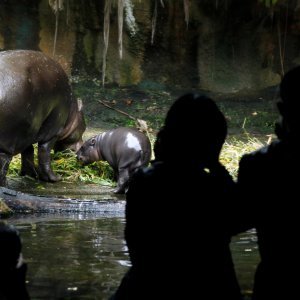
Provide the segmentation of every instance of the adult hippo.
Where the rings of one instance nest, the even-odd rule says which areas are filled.
[[[82,135],[85,129],[85,124],[81,107],[73,96],[67,75],[59,64],[41,52],[26,50],[13,50],[0,52],[0,186],[7,185],[6,176],[10,161],[14,155],[21,153],[21,175],[27,175],[37,177],[42,180],[53,182],[58,181],[59,177],[51,170],[50,150],[56,145],[56,149],[73,148],[76,152],[82,144]],[[34,150],[32,146],[38,142],[38,170],[34,166]]]
[[[77,159],[84,164],[88,164],[99,160],[107,161],[114,171],[115,177],[117,182],[117,186],[113,193],[121,194],[125,192],[127,187],[128,181],[131,175],[137,168],[145,166],[149,163],[151,156],[151,145],[147,136],[135,128],[120,127],[120,128],[113,129],[102,133],[87,140],[82,146],[77,153]]]

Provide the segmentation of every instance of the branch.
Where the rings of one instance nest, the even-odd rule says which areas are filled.
[[[134,117],[123,111],[113,107],[100,100],[97,101],[106,107],[113,110],[118,112],[128,117],[133,120],[137,121],[137,118]]]
[[[139,130],[146,133],[150,141],[149,130],[149,129],[146,121],[141,119],[136,118],[125,112],[119,109],[115,108],[100,100],[97,101],[106,107],[124,115],[133,120],[136,122],[136,125]]]

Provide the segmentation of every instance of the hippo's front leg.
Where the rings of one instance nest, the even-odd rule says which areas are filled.
[[[29,147],[24,150],[21,154],[21,171],[20,175],[23,176],[27,175],[31,177],[36,178],[38,177],[38,174],[36,169],[34,165],[34,149],[32,145],[29,146]]]
[[[38,146],[38,151],[39,171],[39,179],[50,182],[56,182],[62,179],[61,178],[61,177],[56,175],[52,170],[51,167],[51,153],[50,155],[51,149],[52,149],[55,142],[55,140],[51,140],[51,141],[44,143],[39,143]]]
[[[6,177],[10,162],[11,162],[12,156],[5,153],[0,153],[0,186],[7,186],[7,181]]]

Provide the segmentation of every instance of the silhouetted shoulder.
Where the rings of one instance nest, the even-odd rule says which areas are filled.
[[[284,181],[287,176],[293,178],[294,170],[299,168],[298,148],[292,147],[285,141],[276,141],[272,143],[272,144],[252,153],[244,155],[240,162],[239,170],[238,181],[242,181],[247,177],[251,181],[257,181],[261,178],[263,178],[262,184],[272,180],[279,181]]]
[[[259,169],[263,170],[264,168],[272,166],[273,164],[278,162],[278,160],[284,152],[285,150],[282,142],[276,141],[271,144],[260,149],[244,155],[241,159],[239,165],[239,178],[245,169],[247,173],[252,171],[257,173]],[[257,177],[260,174],[256,174]]]

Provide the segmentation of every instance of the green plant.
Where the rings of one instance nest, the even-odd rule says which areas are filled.
[[[78,161],[75,154],[70,151],[65,151],[61,152],[53,153],[52,164],[53,171],[62,176],[64,181],[80,181],[82,182],[93,183],[112,184],[113,178],[113,171],[107,162],[103,161],[98,161],[88,165],[83,166]]]

